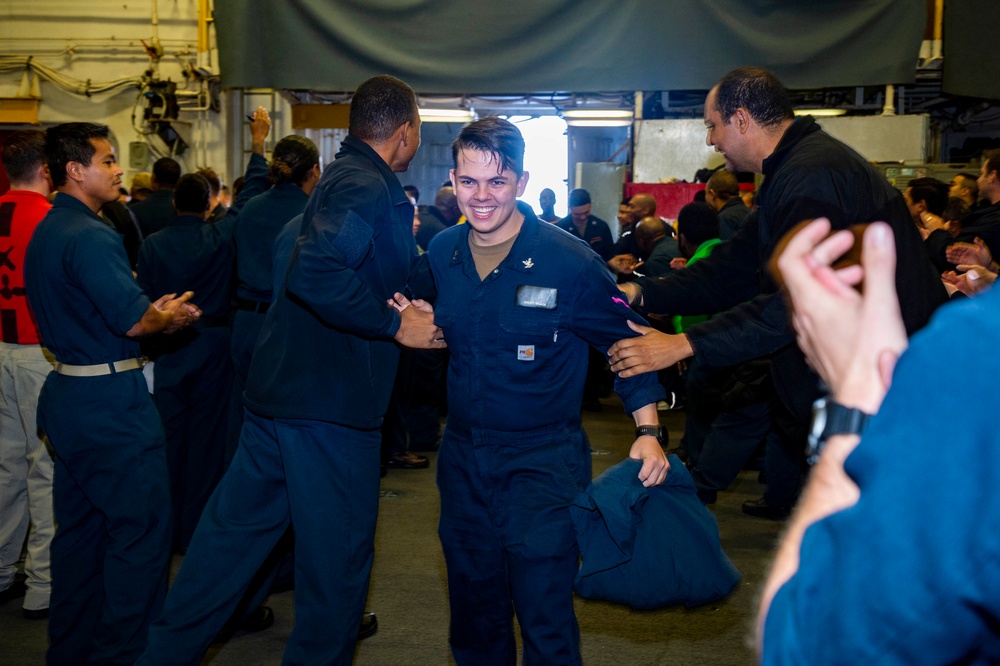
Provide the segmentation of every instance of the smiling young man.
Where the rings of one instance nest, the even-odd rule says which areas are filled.
[[[517,656],[512,621],[515,608],[522,634],[525,664],[580,664],[579,631],[572,605],[572,583],[578,567],[578,551],[568,505],[591,481],[590,453],[579,410],[587,365],[588,344],[605,351],[619,336],[632,334],[627,322],[642,320],[624,305],[603,260],[582,241],[549,224],[539,221],[529,206],[517,203],[529,178],[523,167],[524,142],[517,128],[503,119],[486,118],[466,126],[453,146],[454,167],[451,174],[459,206],[469,222],[439,233],[428,252],[438,291],[435,316],[451,351],[448,379],[449,419],[437,460],[441,507],[439,531],[447,563],[451,612],[450,648],[458,665],[511,664]],[[669,469],[658,436],[657,402],[665,394],[653,374],[617,381],[616,389],[639,427],[629,457],[644,461],[638,477],[646,487],[662,483]]]

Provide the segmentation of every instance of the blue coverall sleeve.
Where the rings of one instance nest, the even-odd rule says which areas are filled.
[[[266,159],[260,154],[252,153],[244,175],[244,184],[228,211],[226,216],[237,215],[247,201],[267,190],[269,186],[268,175],[269,168]]]
[[[118,235],[108,228],[100,227],[76,236],[66,259],[71,263],[66,273],[73,277],[101,315],[109,330],[118,335],[125,335],[144,315],[151,302],[133,277],[126,253]]]
[[[1000,494],[996,490],[996,470],[1000,468],[1000,434],[991,402],[971,399],[967,390],[935,391],[933,410],[914,407],[925,403],[927,386],[940,386],[942,378],[955,376],[958,367],[967,386],[992,386],[1000,369],[996,352],[1000,338],[1000,290],[944,308],[925,330],[917,334],[897,365],[890,390],[855,451],[846,459],[845,470],[861,489],[858,504],[815,523],[806,530],[801,546],[799,570],[777,593],[767,613],[763,642],[764,664],[836,664],[997,663],[1000,645],[994,631],[1000,620],[1000,535],[992,518],[1000,514]],[[945,339],[949,353],[941,353]]]
[[[606,355],[611,345],[624,338],[634,337],[638,334],[627,325],[629,320],[642,325],[648,325],[645,320],[629,308],[600,257],[593,254],[585,263],[573,282],[578,288],[574,290],[571,327],[575,334]],[[658,381],[656,373],[646,373],[628,378],[615,377],[615,390],[623,402],[628,414],[646,405],[657,402],[665,397],[665,391]]]

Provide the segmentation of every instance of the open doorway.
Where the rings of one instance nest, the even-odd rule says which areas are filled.
[[[553,190],[556,195],[555,214],[562,216],[567,215],[568,175],[568,159],[567,126],[565,120],[556,116],[529,117],[525,116],[508,116],[508,120],[517,125],[526,143],[524,168],[530,174],[528,183],[521,200],[533,207],[536,213],[540,212],[539,195],[542,189],[548,188]]]

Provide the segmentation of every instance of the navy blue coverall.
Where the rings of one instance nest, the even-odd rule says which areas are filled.
[[[578,564],[578,551],[568,506],[591,482],[590,446],[580,424],[580,404],[587,367],[588,344],[604,352],[617,340],[635,335],[626,321],[645,322],[625,305],[603,260],[581,241],[553,225],[541,223],[529,209],[519,206],[526,219],[506,259],[482,281],[469,248],[469,225],[458,225],[436,235],[428,252],[437,290],[435,321],[443,330],[451,355],[448,377],[449,418],[437,461],[441,506],[439,530],[447,564],[451,613],[451,649],[458,665],[514,664],[517,655],[511,619],[515,608],[524,641],[524,664],[580,664],[579,631],[572,605],[572,587]],[[627,413],[664,398],[664,392],[653,373],[615,381]]]
[[[170,506],[163,429],[141,371],[132,370],[99,376],[79,377],[50,373],[39,397],[37,421],[55,451],[53,502],[58,527],[51,545],[52,586],[49,622],[48,664],[131,664],[143,649],[149,624],[159,613],[166,588],[170,540]],[[136,283],[120,236],[78,199],[59,192],[49,213],[39,224],[29,244],[25,259],[25,279],[28,297],[44,343],[60,362],[75,365],[93,365],[139,357],[138,343],[125,335],[147,310],[151,302]]]
[[[289,524],[295,529],[295,626],[284,653],[283,664],[350,664],[367,594],[378,505],[380,424],[388,402],[399,352],[393,337],[400,327],[399,313],[385,304],[395,291],[403,291],[420,267],[412,234],[413,208],[394,173],[370,146],[348,135],[336,160],[326,169],[303,212],[304,237],[294,250],[284,284],[268,313],[252,360],[245,397],[246,414],[237,454],[207,505],[160,619],[151,628],[148,648],[137,664],[197,664]]]

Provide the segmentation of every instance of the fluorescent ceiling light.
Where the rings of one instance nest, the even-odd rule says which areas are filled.
[[[794,110],[794,115],[797,116],[832,117],[845,115],[847,112],[845,109],[831,108],[818,108],[814,109],[798,109]]]
[[[566,122],[568,126],[581,127],[629,127],[632,123],[632,119],[602,119],[598,118],[592,119],[581,119],[567,118]]]
[[[436,122],[465,123],[472,122],[475,118],[474,110],[468,109],[440,109],[420,108],[419,113],[420,117],[423,122]]]
[[[634,114],[632,110],[622,109],[568,109],[563,111],[563,116],[568,119],[598,119],[602,120],[607,119],[626,119],[631,120]]]

